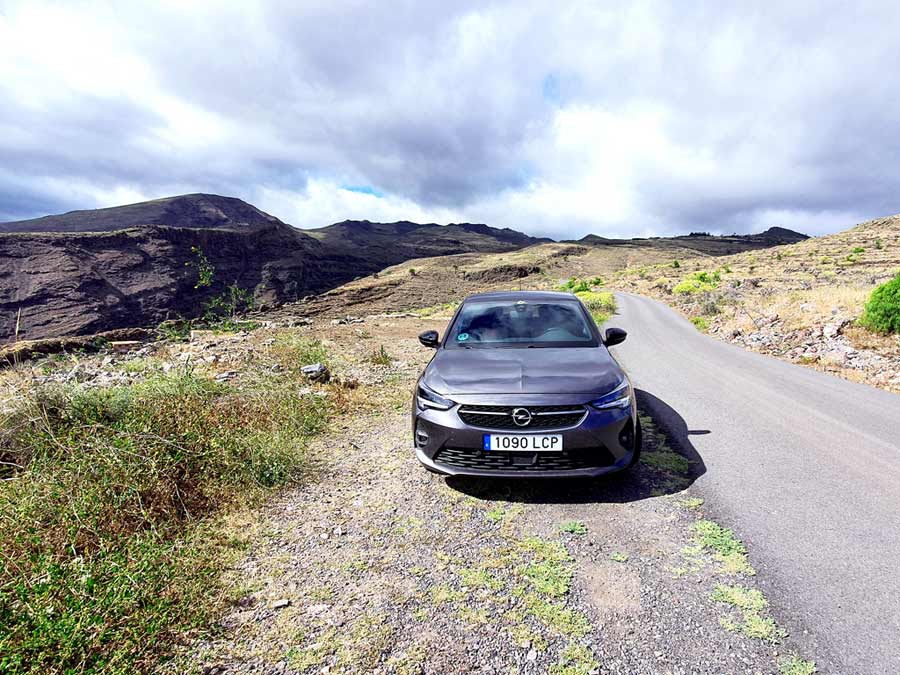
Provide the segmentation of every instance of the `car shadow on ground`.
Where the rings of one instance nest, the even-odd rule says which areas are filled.
[[[711,433],[704,429],[690,429],[683,418],[668,403],[648,392],[635,389],[640,414],[652,418],[653,425],[645,424],[644,447],[640,463],[629,471],[612,474],[595,479],[545,479],[535,478],[509,479],[454,476],[445,478],[446,482],[451,488],[478,499],[533,503],[626,503],[683,491],[706,471],[705,464],[691,442],[691,436]],[[673,452],[681,457],[673,457]]]

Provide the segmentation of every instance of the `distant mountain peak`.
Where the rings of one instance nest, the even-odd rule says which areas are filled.
[[[160,226],[195,229],[215,228],[239,228],[286,225],[277,218],[238,198],[204,193],[192,193],[120,206],[89,210],[79,210],[27,220],[0,223],[0,232],[107,232],[145,226]]]

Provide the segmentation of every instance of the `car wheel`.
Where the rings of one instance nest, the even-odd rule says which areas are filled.
[[[625,468],[627,470],[632,469],[639,461],[642,448],[642,429],[640,419],[639,417],[636,421],[634,448],[634,452],[631,460]]]

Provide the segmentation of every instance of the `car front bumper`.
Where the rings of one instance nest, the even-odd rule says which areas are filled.
[[[449,410],[419,409],[413,399],[412,422],[413,439],[417,458],[430,471],[446,475],[492,476],[497,477],[594,477],[628,468],[635,457],[636,410],[633,402],[628,409],[597,410],[588,406],[583,395],[505,395],[501,396],[469,396]],[[522,406],[571,405],[583,406],[587,414],[574,426],[560,429],[544,428],[538,430],[485,428],[471,426],[462,420],[458,410],[468,405]],[[483,436],[488,433],[501,434],[559,434],[563,436],[563,452],[504,452],[483,450]]]

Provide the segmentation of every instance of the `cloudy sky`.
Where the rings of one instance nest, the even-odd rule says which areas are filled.
[[[632,2],[342,2],[338,0],[287,2],[11,2],[0,0],[0,221],[192,192],[236,195],[298,227],[317,227],[345,219],[485,222],[558,238],[597,234],[633,236],[703,230],[732,233],[782,225],[814,234],[835,231],[867,219],[900,211],[900,10],[896,2]]]

